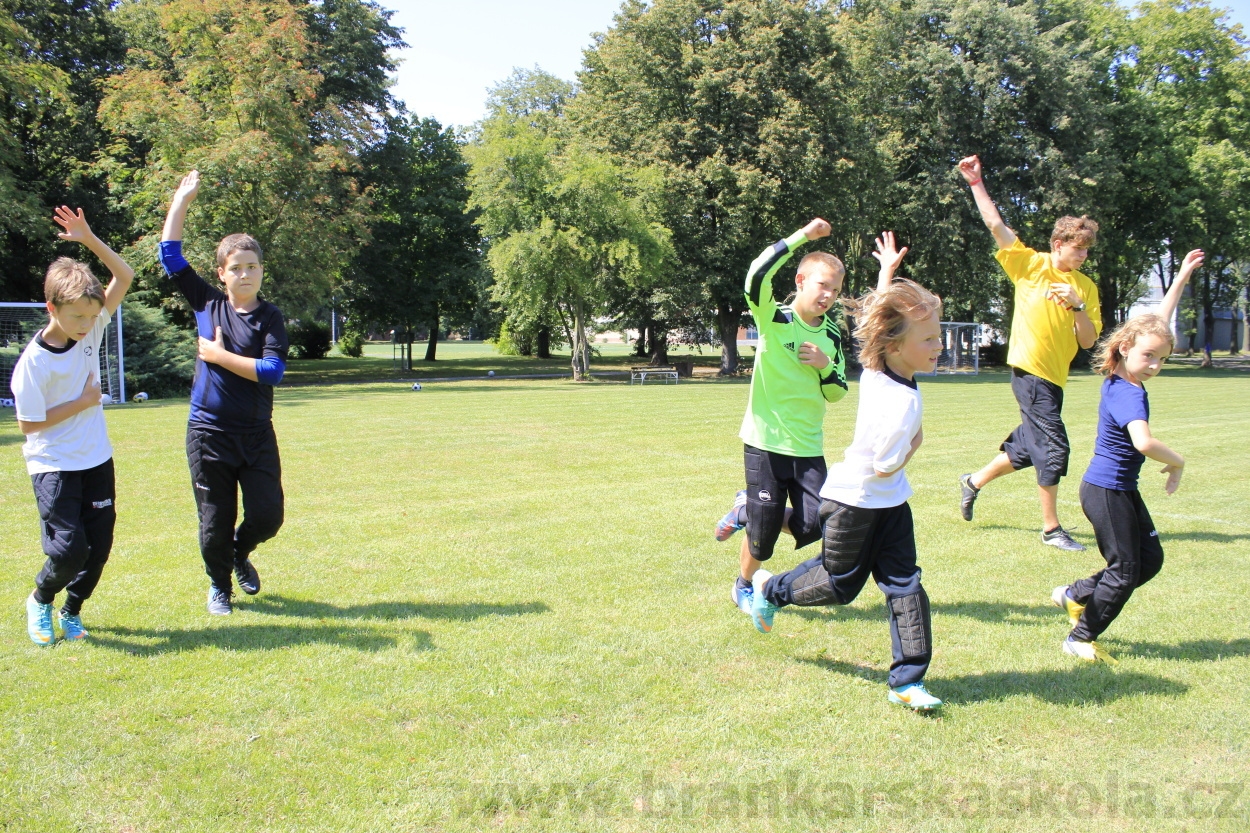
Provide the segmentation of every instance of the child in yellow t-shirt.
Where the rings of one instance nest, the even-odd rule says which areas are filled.
[[[1089,349],[1096,343],[1102,324],[1097,285],[1079,271],[1096,239],[1099,224],[1086,217],[1061,217],[1055,225],[1049,252],[1041,253],[1026,247],[1004,223],[983,182],[980,159],[972,155],[959,163],[960,172],[970,186],[980,215],[999,247],[996,257],[1014,286],[1014,309],[1008,351],[1008,363],[1012,368],[1012,390],[1020,406],[1021,423],[1001,445],[999,454],[981,470],[960,477],[962,518],[971,522],[974,504],[980,490],[997,477],[1031,466],[1035,468],[1043,519],[1042,542],[1066,550],[1085,550],[1061,525],[1057,513],[1058,481],[1067,474],[1070,447],[1061,412],[1069,366],[1079,347]]]

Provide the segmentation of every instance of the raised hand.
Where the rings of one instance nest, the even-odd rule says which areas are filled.
[[[820,218],[815,218],[804,227],[803,231],[808,240],[811,241],[828,236],[831,232],[831,227],[828,222]]]
[[[972,155],[961,160],[958,164],[959,171],[967,183],[972,184],[982,179],[982,167],[978,156]]]
[[[57,234],[59,238],[69,241],[83,243],[95,237],[85,219],[83,211],[80,207],[75,211],[63,205],[56,208],[54,214],[54,221],[65,230]]]
[[[896,269],[910,248],[904,246],[901,250],[897,249],[894,234],[890,231],[884,231],[875,241],[875,249],[871,255],[879,261],[881,267],[892,272]]]
[[[175,192],[174,199],[174,203],[188,204],[196,198],[200,181],[198,170],[193,170],[185,176],[184,176]]]
[[[1178,279],[1187,280],[1197,268],[1201,267],[1204,263],[1205,255],[1203,251],[1198,248],[1187,253],[1184,259],[1178,274]]]
[[[1064,283],[1055,283],[1050,285],[1047,291],[1047,297],[1057,304],[1067,309],[1072,309],[1082,304],[1082,300],[1080,296],[1070,284]]]

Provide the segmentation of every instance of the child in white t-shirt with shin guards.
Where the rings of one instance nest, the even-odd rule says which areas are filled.
[[[856,598],[870,574],[886,597],[893,656],[889,674],[889,701],[919,710],[938,708],[942,702],[928,693],[922,682],[932,655],[930,609],[918,567],[912,514],[907,500],[913,494],[904,469],[922,442],[922,401],[914,375],[933,371],[941,352],[941,299],[910,280],[897,280],[848,305],[856,320],[855,334],[862,366],[855,434],[842,462],[833,465],[821,491],[822,553],[779,576],[760,569],[754,576],[752,617],[759,631],[769,633],[776,609],[789,605],[811,606],[846,605]]]
[[[96,587],[112,548],[115,519],[115,480],[111,446],[106,431],[100,384],[100,353],[104,345],[104,331],[133,280],[133,270],[91,231],[80,208],[75,212],[64,206],[57,208],[54,219],[64,230],[58,237],[86,245],[113,275],[107,288],[102,287],[87,265],[64,256],[50,264],[44,284],[49,323],[34,336],[14,367],[11,384],[19,427],[25,437],[23,451],[37,504],[45,563],[26,602],[28,635],[35,644],[46,647],[56,642],[52,609],[55,596],[65,590],[67,598],[59,614],[62,635],[69,640],[83,640],[87,635],[80,618],[81,607]]]

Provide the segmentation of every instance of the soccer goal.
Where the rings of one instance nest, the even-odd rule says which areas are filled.
[[[10,386],[13,369],[22,352],[33,337],[48,321],[46,307],[43,303],[0,302],[0,406],[12,408],[14,404]],[[101,357],[101,393],[108,395],[113,403],[125,402],[124,371],[124,359],[122,345],[122,317],[120,306],[105,331],[105,348]]]
[[[979,349],[982,345],[985,332],[983,324],[956,322],[941,322],[943,349],[933,375],[940,374],[964,374],[975,375],[979,373]]]

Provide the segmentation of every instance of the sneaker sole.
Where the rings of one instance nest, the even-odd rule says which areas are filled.
[[[908,703],[891,691],[887,697],[891,703],[911,709],[914,711],[931,711],[936,710],[942,707],[942,703],[926,705]]]

